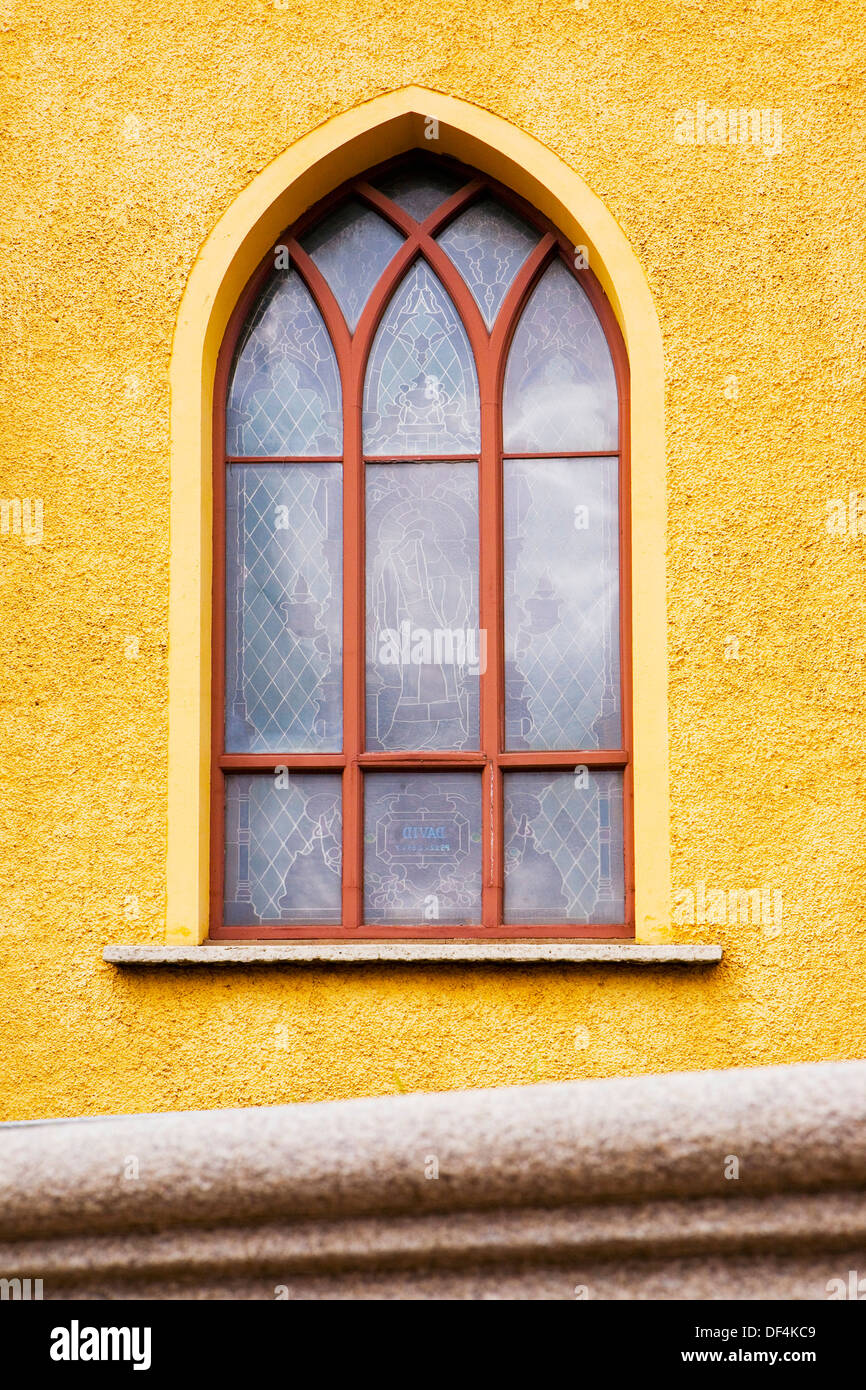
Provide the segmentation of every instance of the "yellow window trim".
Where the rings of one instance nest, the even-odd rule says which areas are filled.
[[[171,549],[170,553],[167,944],[182,945],[205,941],[209,928],[209,850],[212,398],[217,357],[230,314],[253,271],[287,226],[333,187],[385,159],[416,146],[451,155],[502,181],[537,207],[577,245],[587,247],[590,267],[602,284],[619,322],[629,355],[631,379],[631,504],[633,592],[634,813],[637,941],[658,942],[670,940],[670,897],[665,555],[666,509],[662,340],[650,290],[639,263],[617,223],[580,177],[549,149],[502,118],[464,101],[413,86],[379,97],[326,122],[280,155],[236,198],[204,243],[181,301],[173,342],[171,366]],[[438,122],[438,139],[426,140],[431,118]]]

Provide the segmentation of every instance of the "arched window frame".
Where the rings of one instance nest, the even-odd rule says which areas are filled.
[[[225,613],[225,403],[236,345],[252,307],[274,269],[274,249],[262,260],[231,315],[217,361],[213,424],[213,506],[214,528],[211,759],[211,936],[216,939],[469,937],[530,938],[634,937],[634,888],[631,595],[628,356],[616,317],[592,270],[575,266],[575,247],[548,219],[510,189],[452,159],[446,162],[465,182],[420,225],[372,184],[407,159],[400,156],[340,185],[304,213],[279,240],[320,310],[333,344],[341,379],[343,419],[343,474],[344,579],[343,589],[344,737],[342,753],[280,755],[224,753]],[[379,323],[398,284],[419,257],[427,261],[448,292],[467,333],[475,360],[481,401],[481,445],[479,453],[480,627],[488,632],[488,673],[482,684],[480,752],[377,753],[364,751],[365,640],[364,619],[364,458],[362,440],[362,400],[366,365]],[[600,322],[611,353],[618,391],[619,441],[617,450],[557,451],[547,457],[619,456],[619,631],[623,736],[621,749],[504,752],[503,617],[502,391],[509,347],[522,312],[542,273],[558,256],[584,290]],[[503,879],[502,774],[510,768],[568,769],[581,765],[622,770],[626,920],[616,924],[503,925]],[[482,925],[445,929],[439,924],[393,927],[363,926],[363,769],[478,769],[483,775]],[[222,926],[224,855],[224,773],[272,770],[281,763],[292,769],[339,769],[343,776],[342,924],[338,926],[260,926],[254,929]],[[372,291],[352,335],[329,285],[299,243],[311,226],[350,195],[388,219],[406,238]],[[519,269],[489,333],[471,291],[435,236],[474,202],[490,195],[540,231],[540,241]],[[525,449],[510,457],[533,457]]]

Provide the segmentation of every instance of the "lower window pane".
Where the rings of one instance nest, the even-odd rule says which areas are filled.
[[[625,922],[622,772],[579,767],[569,771],[511,772],[504,776],[505,848],[505,893],[504,920],[506,924],[601,924]]]
[[[234,774],[226,776],[224,925],[298,925],[339,924],[341,917],[341,775],[278,772],[265,774]]]
[[[365,922],[369,925],[461,925],[481,923],[481,776],[473,773],[370,773],[365,776],[364,838],[364,894]]]

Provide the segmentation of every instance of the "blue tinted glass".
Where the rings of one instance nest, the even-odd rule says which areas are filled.
[[[325,277],[338,302],[350,329],[354,331],[372,289],[405,238],[380,216],[356,200],[352,200],[335,211],[303,238],[301,244]]]
[[[364,780],[364,921],[370,925],[453,925],[481,923],[481,776],[475,773],[382,773],[366,773]]]
[[[338,924],[341,919],[341,777],[337,774],[304,774],[282,773],[226,775],[224,924],[229,925],[297,925]]]
[[[505,884],[504,922],[511,925],[574,924],[619,924],[625,921],[622,772],[581,768],[565,771],[504,773]]]
[[[367,464],[367,685],[366,718],[368,750],[479,748],[479,676],[487,652],[478,628],[478,509],[476,463]]]
[[[227,471],[226,508],[226,749],[230,752],[298,752],[339,751],[342,744],[342,512],[341,465],[340,464],[232,465]]]
[[[254,309],[242,335],[233,368],[227,403],[226,448],[229,456],[318,456],[339,454],[342,446],[341,390],[335,354],[323,320],[300,276],[294,271],[275,273]]]
[[[426,169],[398,171],[377,181],[378,189],[418,221],[423,221],[462,186],[464,181],[446,171],[431,167]]]
[[[607,450],[617,448],[618,426],[617,392],[611,355],[601,325],[586,295],[572,274],[557,259],[543,275],[526,305],[513,339],[506,370],[503,411],[504,445],[507,452],[535,452]]]
[[[364,451],[370,455],[408,455],[471,452],[479,448],[480,420],[478,381],[469,340],[454,307],[436,276],[424,262],[415,263],[395,292],[377,332],[369,359],[364,391]]]
[[[539,233],[513,214],[491,199],[484,199],[459,215],[437,239],[469,286],[489,329],[493,324],[504,299],[518,271],[539,239]]]
[[[621,741],[619,621],[619,585],[618,464],[615,457],[588,459],[532,459],[504,461],[506,749],[620,748]]]

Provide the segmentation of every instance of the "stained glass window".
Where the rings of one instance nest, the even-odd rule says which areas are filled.
[[[539,233],[506,209],[489,198],[474,205],[452,222],[437,239],[468,284],[489,329],[492,327],[505,296],[520,268],[539,240]]]
[[[367,455],[465,453],[478,449],[480,440],[480,406],[477,374],[468,338],[454,307],[437,277],[425,262],[417,262],[399,284],[377,332],[368,364],[364,393],[364,448]]]
[[[434,166],[397,171],[376,181],[376,187],[418,221],[423,221],[456,192],[465,180]]]
[[[529,205],[445,159],[429,157],[350,180],[279,239],[289,267],[269,274],[234,340],[224,345],[217,378],[226,384],[226,446],[215,473],[216,555],[214,729],[220,732],[211,771],[216,808],[213,936],[459,937],[632,935],[629,734],[621,638],[629,627],[621,560],[620,493],[628,462],[618,454],[619,388],[605,327],[615,323],[589,273],[578,278],[557,234]]]
[[[301,244],[321,271],[338,301],[349,328],[354,330],[372,290],[384,270],[404,240],[401,234],[380,216],[356,200],[350,200],[326,218],[302,239]]]
[[[342,446],[341,390],[335,354],[321,315],[301,278],[295,271],[277,271],[257,304],[242,334],[233,369],[227,403],[226,446],[229,456],[317,456],[338,454]]]
[[[341,893],[341,776],[324,773],[302,774],[280,771],[268,774],[229,774],[226,778],[225,924],[230,925],[279,925],[334,924],[340,921]]]
[[[508,459],[504,461],[505,537],[505,652],[506,748],[515,750],[620,747],[618,459],[606,457],[590,459]]]
[[[364,894],[365,920],[372,925],[461,925],[481,922],[481,777],[470,773],[415,774],[378,772],[365,775],[364,818]]]
[[[624,921],[623,797],[621,772],[580,767],[563,771],[505,772],[505,923],[529,925],[568,923],[587,924],[617,923]]]
[[[277,466],[233,465],[227,471],[226,718],[226,749],[231,752],[299,752],[338,751],[342,745],[342,497],[340,465],[326,463]]]
[[[421,463],[417,464],[367,465],[366,511],[367,523],[367,748],[371,750],[478,748],[480,671],[486,655],[478,624],[478,510],[477,471],[475,463]]]
[[[536,452],[610,450],[617,448],[618,402],[612,358],[602,327],[587,296],[573,276],[558,259],[546,270],[532,294],[518,324],[507,363],[503,408],[504,448],[509,452]]]

